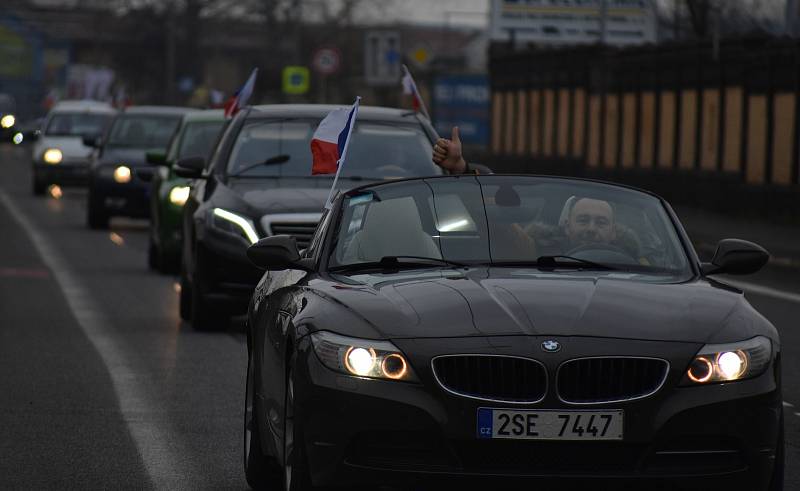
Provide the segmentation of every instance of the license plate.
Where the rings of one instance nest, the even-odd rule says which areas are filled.
[[[591,411],[530,410],[479,408],[477,416],[477,438],[482,439],[518,439],[541,440],[621,440],[623,436],[623,410]]]

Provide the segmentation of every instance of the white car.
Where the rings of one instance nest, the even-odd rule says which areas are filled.
[[[32,153],[33,173],[32,189],[35,195],[42,195],[50,184],[66,185],[86,185],[91,154],[95,147],[86,143],[93,143],[101,136],[117,111],[105,102],[87,101],[63,101],[56,104],[44,120],[41,133],[34,145]]]

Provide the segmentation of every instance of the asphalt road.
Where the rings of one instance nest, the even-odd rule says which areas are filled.
[[[29,160],[25,149],[0,146],[0,425],[0,489],[98,488],[141,489],[246,489],[241,463],[242,417],[246,352],[241,326],[234,323],[227,333],[197,333],[180,321],[177,312],[177,278],[153,274],[146,268],[147,224],[141,221],[113,221],[109,231],[90,231],[85,226],[85,191],[66,189],[60,199],[31,196]],[[800,489],[800,324],[800,280],[788,273],[768,271],[747,279],[746,291],[752,303],[778,327],[782,335],[787,448],[787,490]]]

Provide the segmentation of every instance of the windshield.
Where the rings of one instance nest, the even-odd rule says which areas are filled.
[[[165,149],[180,121],[180,116],[132,115],[126,115],[116,118],[110,133],[107,145],[123,147],[155,149]]]
[[[387,256],[410,256],[432,258],[468,264],[519,265],[536,265],[539,258],[551,256],[550,267],[590,268],[604,266],[610,269],[652,274],[686,275],[691,273],[687,257],[672,223],[660,201],[655,197],[636,191],[598,183],[515,176],[465,176],[395,183],[345,196],[342,206],[342,214],[329,267],[376,262]]]
[[[192,156],[207,156],[218,137],[220,131],[224,124],[223,120],[218,121],[206,122],[193,122],[187,123],[182,135],[178,152],[178,158],[182,158]]]
[[[386,123],[370,121],[360,121],[354,127],[346,163],[341,172],[342,177],[355,176],[381,179],[393,177],[407,177],[437,175],[442,173],[431,161],[432,144],[419,125]],[[312,162],[310,140],[320,120],[294,119],[250,121],[243,126],[231,151],[228,167],[228,174],[237,174],[243,171],[245,176],[279,176],[310,177]],[[282,162],[260,166],[256,164],[278,156],[285,156]]]
[[[83,112],[70,113],[66,112],[52,114],[45,131],[45,135],[52,136],[87,136],[96,137],[101,135],[112,118],[111,114],[103,114]]]

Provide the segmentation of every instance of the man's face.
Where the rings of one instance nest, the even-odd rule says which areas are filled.
[[[573,247],[589,244],[607,244],[615,239],[614,217],[612,207],[605,201],[585,198],[577,201],[571,211],[566,229],[566,233]]]

